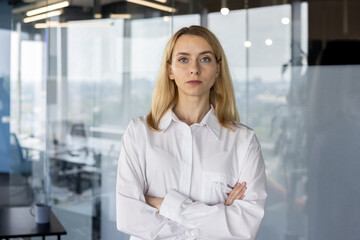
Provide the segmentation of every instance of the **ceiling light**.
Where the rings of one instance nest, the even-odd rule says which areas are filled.
[[[166,3],[168,1],[166,0],[155,0],[155,1],[163,3]]]
[[[130,14],[110,14],[109,17],[112,18],[120,18],[125,19],[129,19],[133,16]]]
[[[33,26],[37,29],[40,29],[50,27],[62,27],[62,24],[64,24],[57,21],[48,21],[45,23],[37,23]]]
[[[286,25],[290,23],[290,19],[286,17],[283,17],[281,20],[282,24]]]
[[[221,12],[222,15],[228,15],[229,11],[229,9],[227,8],[221,8],[220,12]]]
[[[58,16],[62,14],[62,11],[61,10],[57,10],[52,12],[47,13],[34,16],[25,18],[23,19],[24,23],[27,23],[40,20],[53,17],[56,16]]]
[[[223,15],[228,15],[229,11],[230,11],[228,7],[227,8],[227,4],[226,0],[222,0],[221,2],[221,6],[220,13]]]
[[[64,27],[107,27],[112,25],[112,22],[110,21],[94,21],[88,22],[90,21],[83,22],[85,21],[67,22],[61,22],[61,23],[57,21],[48,21],[45,23],[37,23],[33,26],[37,29],[47,28]]]
[[[95,19],[101,19],[102,18],[102,14],[98,13],[95,13],[94,16]]]
[[[252,45],[250,41],[245,41],[244,44],[244,46],[248,48],[252,46],[250,45]]]
[[[33,16],[42,13],[52,11],[58,9],[64,8],[70,5],[68,1],[63,1],[65,2],[61,2],[54,4],[53,4],[43,7],[28,11],[27,13],[26,11],[26,16]]]
[[[176,9],[171,7],[166,6],[159,4],[154,3],[142,0],[125,0],[128,2],[145,6],[156,9],[164,11],[174,13],[172,12],[176,12]]]
[[[265,43],[267,46],[271,46],[273,43],[274,42],[270,39],[266,39],[265,42]]]

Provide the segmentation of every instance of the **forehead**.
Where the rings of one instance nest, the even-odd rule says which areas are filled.
[[[186,35],[186,34],[179,37],[175,44],[173,51],[176,55],[177,52],[184,52],[188,53],[193,52],[198,52],[209,51],[213,52],[213,49],[206,39],[200,36],[192,35]]]

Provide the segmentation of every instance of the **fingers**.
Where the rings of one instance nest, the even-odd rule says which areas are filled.
[[[244,194],[247,188],[246,186],[246,182],[242,182],[244,183],[237,183],[230,193],[225,203],[225,205],[229,206],[230,205],[236,200],[239,199],[239,200],[244,198],[245,195]]]
[[[145,195],[145,200],[147,204],[153,206],[154,204],[154,200],[157,199],[148,195]]]
[[[145,195],[145,200],[148,205],[150,200],[150,198],[152,198],[147,195]]]
[[[148,195],[143,195],[145,196],[145,200],[147,204],[153,207],[158,209],[159,211],[161,206],[161,205],[163,201],[163,198],[152,197]]]
[[[155,202],[156,198],[146,195],[145,194],[145,199],[147,204],[153,207],[157,207],[156,206]]]

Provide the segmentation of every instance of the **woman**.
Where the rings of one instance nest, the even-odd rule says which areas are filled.
[[[198,26],[192,26],[188,28],[183,28],[173,35],[167,44],[161,65],[159,77],[154,91],[151,110],[147,117],[140,117],[132,120],[123,136],[121,153],[119,159],[116,192],[117,230],[133,235],[131,239],[255,239],[263,216],[266,197],[266,186],[265,169],[260,147],[253,130],[239,123],[239,117],[236,109],[234,93],[225,54],[215,35],[205,28]]]

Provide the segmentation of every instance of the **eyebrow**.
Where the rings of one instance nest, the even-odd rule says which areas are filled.
[[[210,54],[214,56],[215,56],[213,52],[209,50],[201,52],[200,51],[199,55]],[[180,52],[176,54],[176,56],[181,55],[191,55],[189,53],[185,52]]]

